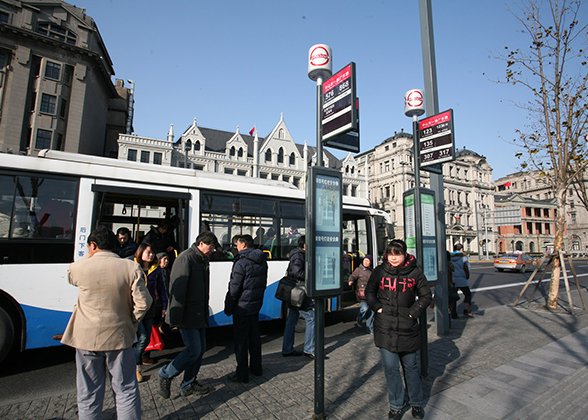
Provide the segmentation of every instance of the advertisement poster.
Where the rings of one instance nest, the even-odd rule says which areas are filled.
[[[341,186],[338,178],[317,174],[316,179],[316,206],[315,210],[316,218],[315,248],[316,262],[316,291],[325,290],[338,289],[340,282],[341,264],[340,241],[341,217],[340,213],[341,203]]]
[[[422,244],[417,245],[415,212],[415,196],[414,192],[408,193],[404,196],[405,237],[407,247],[407,252],[416,257],[418,245],[422,251],[422,261],[419,262],[428,281],[438,281],[437,257],[436,240],[436,217],[433,191],[421,189],[420,195],[421,201],[421,222]]]

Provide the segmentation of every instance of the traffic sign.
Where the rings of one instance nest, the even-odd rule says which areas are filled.
[[[419,123],[419,140],[420,162],[421,167],[433,165],[448,161],[455,160],[454,128],[453,121],[453,110],[451,109],[442,113],[423,119]]]
[[[354,152],[359,152],[359,124],[355,77],[355,63],[351,62],[350,64],[338,72],[326,81],[322,87],[323,100],[322,113],[322,141],[326,142],[349,132],[356,132],[353,136],[347,138],[345,142],[345,149]],[[332,145],[325,143],[326,145],[339,148],[336,141]]]

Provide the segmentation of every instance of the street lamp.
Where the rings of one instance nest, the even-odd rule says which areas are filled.
[[[402,162],[399,162],[401,166],[402,165],[403,183],[403,192],[406,191],[405,182],[405,166],[411,165],[410,164],[409,162],[401,161]]]
[[[185,167],[188,168],[189,168],[188,157],[188,153],[192,148],[192,143],[190,139],[188,139],[185,143],[184,147],[185,155]]]

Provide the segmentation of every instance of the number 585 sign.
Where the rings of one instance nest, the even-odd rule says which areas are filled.
[[[439,114],[423,119],[419,123],[420,167],[437,164],[443,162],[455,160],[454,128],[453,109],[450,109]]]

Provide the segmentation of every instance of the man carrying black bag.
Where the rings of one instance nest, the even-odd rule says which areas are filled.
[[[312,300],[307,296],[303,305],[299,308],[289,305],[289,312],[285,328],[282,349],[282,356],[286,357],[303,355],[312,359],[315,359],[315,321],[314,304]],[[290,262],[287,271],[287,276],[295,279],[300,282],[305,282],[305,236],[301,236],[298,240],[298,247],[293,249],[290,253]],[[300,316],[304,318],[306,322],[305,338],[304,349],[303,353],[294,350],[295,332],[295,327]]]

